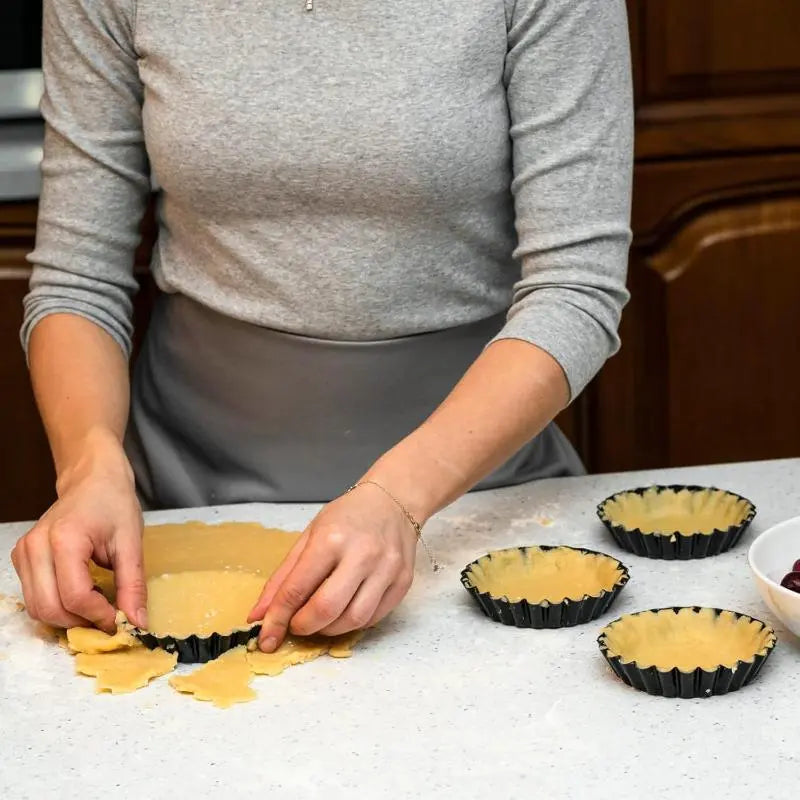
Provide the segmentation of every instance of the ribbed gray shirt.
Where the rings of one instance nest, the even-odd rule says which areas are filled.
[[[42,194],[30,292],[25,300],[24,344],[40,319],[54,312],[79,313],[104,328],[128,351],[131,337],[132,260],[152,175],[158,188],[159,235],[151,268],[162,290],[181,293],[231,317],[295,334],[354,341],[390,338],[472,322],[511,308],[501,337],[529,340],[552,354],[565,370],[575,396],[618,346],[617,325],[625,300],[632,148],[630,65],[624,0],[316,0],[310,13],[302,0],[45,0],[43,113],[46,123]]]

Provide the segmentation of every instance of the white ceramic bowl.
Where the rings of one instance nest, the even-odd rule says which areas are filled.
[[[795,561],[800,558],[800,516],[776,525],[758,536],[749,549],[748,558],[759,592],[773,613],[794,634],[800,638],[800,595],[781,586],[780,581],[792,568]]]

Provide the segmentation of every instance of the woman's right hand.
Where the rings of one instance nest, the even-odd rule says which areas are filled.
[[[114,571],[118,606],[135,625],[146,627],[146,588],[143,574],[141,509],[136,496],[132,471],[119,441],[109,433],[93,433],[87,440],[75,465],[58,478],[58,499],[29,532],[18,541],[10,556],[21,581],[26,608],[31,617],[57,627],[96,626],[108,632],[115,631],[115,609],[93,586],[89,571],[89,560]]]

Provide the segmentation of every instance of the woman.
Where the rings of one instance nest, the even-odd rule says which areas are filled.
[[[264,618],[260,646],[272,651],[288,632],[336,634],[373,624],[400,602],[411,584],[418,526],[468,489],[580,472],[581,464],[551,420],[585,385],[618,345],[616,329],[624,302],[632,135],[628,44],[623,0],[496,0],[492,2],[323,0],[191,0],[178,6],[153,0],[45,0],[46,137],[39,225],[22,337],[56,466],[58,499],[12,553],[30,614],[51,624],[113,626],[114,609],[92,588],[86,564],[91,558],[116,570],[119,606],[135,623],[146,627],[140,503],[153,508],[250,501],[328,501],[266,588],[250,618]],[[159,188],[159,234],[152,268],[162,292],[129,395],[127,363],[131,335],[132,257],[153,174]]]

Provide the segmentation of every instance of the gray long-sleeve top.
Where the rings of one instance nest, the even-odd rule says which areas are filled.
[[[132,258],[153,172],[159,189],[159,235],[152,268],[162,290],[179,292],[232,317],[296,334],[343,340],[373,340],[440,329],[511,310],[500,337],[527,340],[549,352],[564,368],[574,397],[618,346],[617,325],[625,302],[632,144],[629,49],[624,0],[315,0],[313,12],[305,12],[305,0],[45,0],[43,113],[47,124],[38,232],[22,336],[26,346],[32,328],[47,314],[70,311],[101,325],[128,352],[131,338]]]

